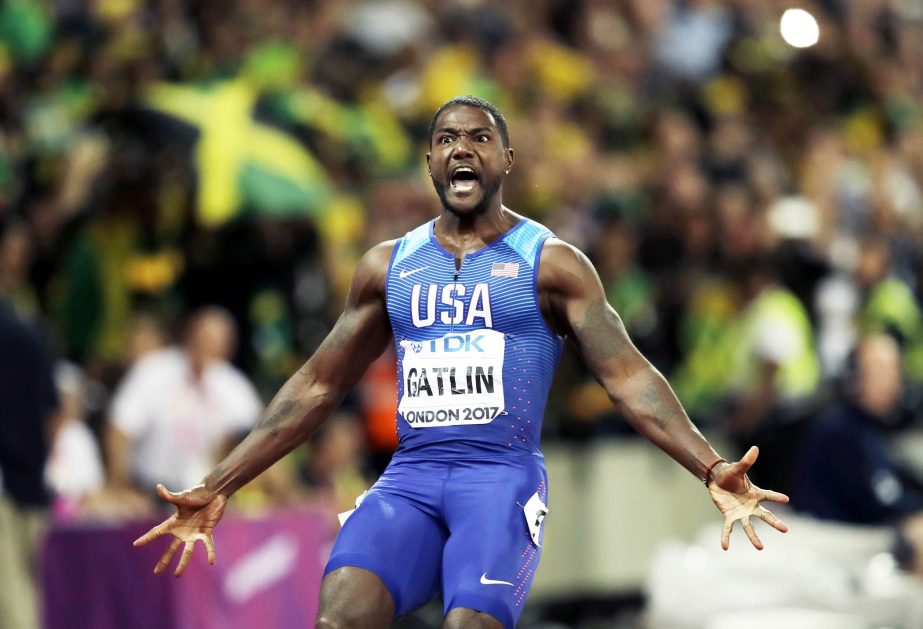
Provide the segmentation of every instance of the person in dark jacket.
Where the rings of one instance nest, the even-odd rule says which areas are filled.
[[[38,334],[14,315],[11,309],[0,300],[0,585],[0,627],[39,628],[36,582],[37,552],[46,517],[49,496],[44,484],[44,469],[48,451],[47,431],[58,404],[51,365]]]
[[[792,505],[800,511],[822,519],[861,525],[880,525],[895,524],[904,518],[923,511],[923,494],[912,480],[904,475],[888,451],[885,436],[885,422],[896,412],[903,390],[901,355],[897,342],[887,334],[874,334],[863,339],[856,350],[854,375],[849,398],[810,428],[803,442]]]

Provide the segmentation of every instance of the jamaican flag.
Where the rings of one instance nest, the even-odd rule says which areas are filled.
[[[198,215],[203,224],[215,227],[240,216],[250,214],[267,217],[311,216],[320,218],[335,200],[335,190],[326,172],[303,143],[282,129],[260,121],[253,116],[260,92],[244,79],[237,78],[205,86],[163,83],[153,85],[145,95],[144,107],[194,130],[192,159],[197,173],[196,206]]]

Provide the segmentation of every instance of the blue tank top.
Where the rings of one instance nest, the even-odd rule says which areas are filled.
[[[536,291],[539,256],[545,239],[553,235],[546,227],[525,218],[489,245],[465,256],[457,272],[454,255],[442,247],[433,235],[434,220],[419,226],[396,243],[387,274],[385,302],[394,334],[398,363],[397,458],[467,458],[533,455],[541,456],[540,435],[545,404],[563,342],[549,329],[540,311]]]

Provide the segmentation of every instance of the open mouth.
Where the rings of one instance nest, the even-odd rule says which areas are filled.
[[[452,189],[459,192],[464,192],[472,190],[478,184],[479,180],[477,173],[470,167],[463,166],[459,168],[452,173],[450,181]]]

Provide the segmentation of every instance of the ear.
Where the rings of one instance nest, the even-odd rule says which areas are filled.
[[[511,148],[507,148],[505,151],[506,171],[508,174],[511,169],[513,165],[514,161],[514,150]]]
[[[428,175],[432,177],[431,166],[431,154],[427,152],[426,156],[426,160]]]

